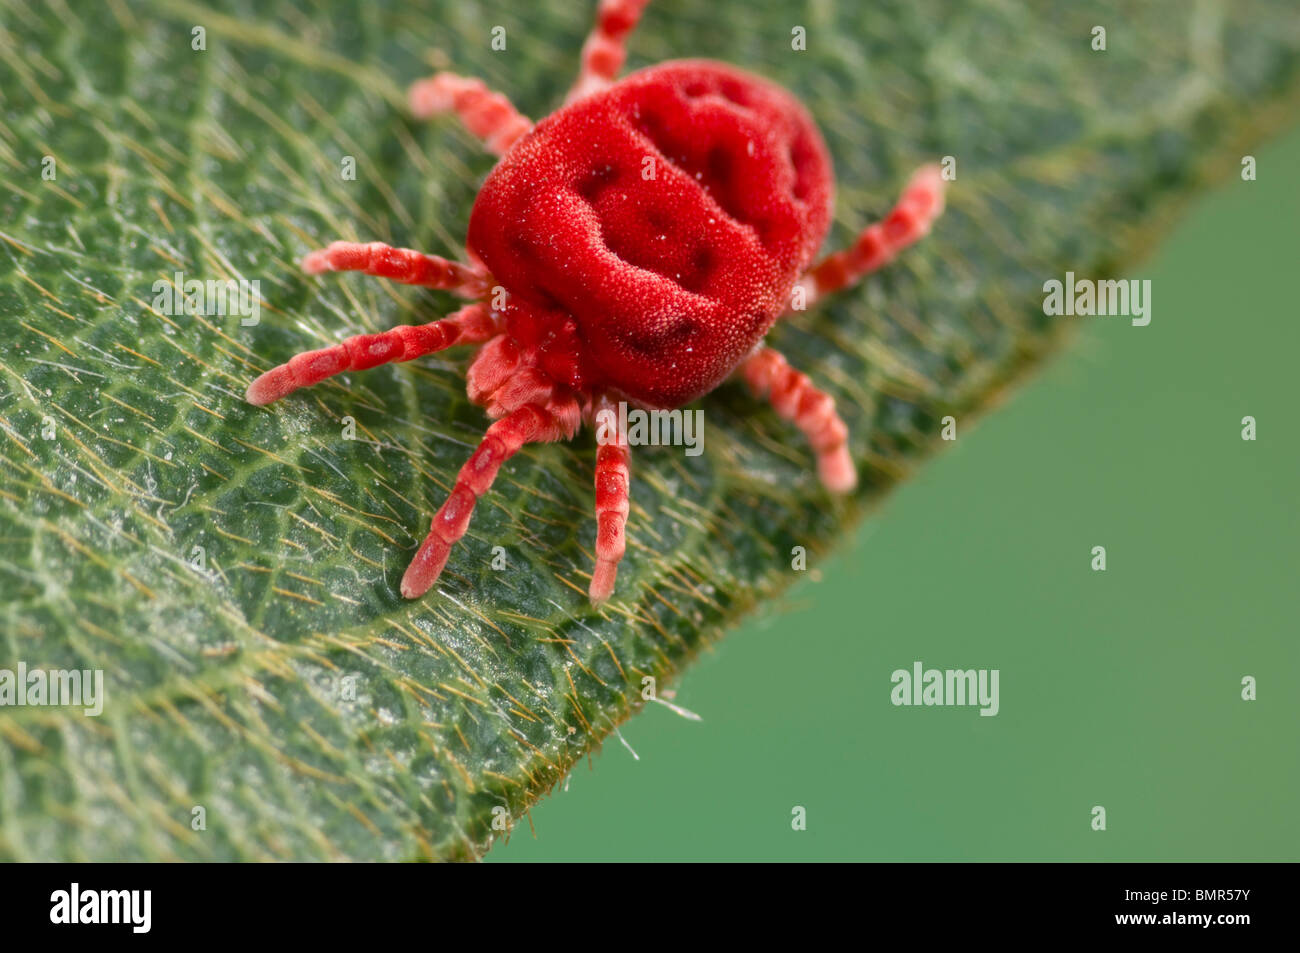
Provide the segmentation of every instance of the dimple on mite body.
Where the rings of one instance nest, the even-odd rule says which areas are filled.
[[[927,232],[942,208],[942,180],[935,166],[920,169],[886,220],[865,229],[851,248],[811,264],[830,227],[834,175],[823,139],[804,107],[781,87],[729,65],[701,60],[668,62],[615,81],[624,59],[623,44],[648,0],[603,0],[567,105],[535,126],[481,82],[443,73],[413,85],[409,99],[417,117],[452,111],[502,159],[486,180],[470,216],[467,264],[378,243],[336,243],[303,259],[308,273],[351,270],[457,293],[475,302],[440,321],[350,338],[332,347],[298,355],[249,384],[248,401],[263,405],[334,374],[418,357],[458,344],[482,345],[467,374],[467,394],[496,420],[466,464],[402,580],[401,592],[412,599],[432,587],[502,464],[525,443],[569,438],[621,399],[646,408],[678,408],[738,375],[805,434],[816,456],[821,479],[831,492],[847,492],[856,483],[844,426],[831,399],[761,341],[777,320],[876,269]],[[596,448],[596,561],[589,589],[593,602],[610,597],[624,550],[630,475],[626,435],[617,433]]]

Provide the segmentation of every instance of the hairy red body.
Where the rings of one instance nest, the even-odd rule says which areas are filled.
[[[831,215],[832,172],[824,142],[804,108],[787,92],[757,77],[718,63],[684,60],[648,68],[551,115],[511,149],[484,183],[469,222],[468,246],[515,300],[527,303],[542,323],[575,322],[581,361],[572,382],[586,389],[604,388],[648,406],[677,407],[713,389],[729,375],[789,305],[790,290],[825,238]]]
[[[567,105],[534,127],[504,98],[476,81],[442,73],[411,88],[412,110],[418,117],[454,111],[487,146],[503,156],[481,189],[469,223],[467,265],[388,245],[338,242],[303,259],[307,271],[352,270],[452,291],[481,301],[432,324],[351,338],[333,347],[300,355],[261,376],[248,387],[249,402],[262,405],[333,374],[414,358],[460,343],[483,344],[468,373],[468,395],[497,419],[464,469],[402,580],[402,594],[417,597],[434,583],[501,465],[526,442],[565,439],[620,400],[651,408],[679,408],[737,374],[805,433],[817,456],[819,474],[829,490],[846,493],[856,483],[844,426],[830,398],[761,341],[778,318],[878,268],[926,232],[942,207],[942,182],[934,166],[920,170],[886,221],[866,228],[852,247],[810,267],[830,225],[834,181],[827,148],[806,109],[783,88],[733,67],[709,61],[667,62],[614,82],[623,60],[623,43],[648,0],[602,0],[596,28],[584,48],[582,73]],[[610,596],[625,545],[630,456],[625,434],[618,434],[598,447],[596,470],[596,562],[589,590],[594,602]]]

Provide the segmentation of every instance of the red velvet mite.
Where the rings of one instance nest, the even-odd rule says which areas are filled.
[[[467,394],[495,420],[466,464],[400,583],[403,596],[417,598],[433,585],[502,464],[525,443],[566,439],[621,400],[645,409],[670,409],[689,403],[737,374],[803,432],[816,456],[821,480],[831,492],[848,492],[856,483],[845,427],[830,398],[762,341],[776,320],[864,277],[925,234],[942,209],[943,182],[936,166],[917,172],[885,221],[865,228],[851,248],[811,264],[829,229],[834,180],[826,145],[807,111],[790,93],[759,77],[714,61],[670,61],[615,81],[625,58],[624,42],[649,0],[601,0],[595,28],[583,48],[581,73],[565,105],[536,126],[480,81],[441,72],[410,89],[411,110],[420,119],[451,111],[501,159],[487,179],[470,214],[467,264],[380,243],[337,242],[304,258],[306,272],[354,271],[452,292],[475,301],[445,319],[347,339],[330,348],[303,353],[258,377],[247,389],[248,402],[261,406],[332,375],[420,357],[459,344],[482,345],[468,371]],[[594,603],[610,597],[625,547],[624,525],[629,511],[629,452],[624,434],[598,446],[595,466],[596,559],[589,590]]]

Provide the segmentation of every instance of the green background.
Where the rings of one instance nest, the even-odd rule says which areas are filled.
[[[1257,152],[1258,181],[1230,179],[1192,206],[1178,230],[1127,276],[1152,279],[1152,323],[1136,329],[1124,318],[1079,318],[1072,346],[985,420],[959,425],[957,442],[905,483],[843,550],[810,570],[782,604],[731,634],[684,675],[674,700],[704,717],[696,724],[655,705],[621,729],[639,761],[615,740],[531,813],[535,836],[524,822],[487,859],[1299,860],[1296,605],[1298,463],[1294,360],[1299,352],[1300,132]],[[1001,669],[1001,712],[991,719],[970,708],[895,708],[889,703],[890,673],[919,659],[928,667]],[[1258,440],[1243,442],[1240,421],[1248,413],[1258,420]],[[1092,546],[1107,547],[1108,571],[1090,571]],[[1240,700],[1243,675],[1258,678],[1258,701]],[[1107,831],[1090,830],[1092,806],[1107,808]],[[807,831],[791,830],[792,806],[807,808]]]

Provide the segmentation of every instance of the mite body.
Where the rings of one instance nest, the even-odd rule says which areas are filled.
[[[884,222],[868,226],[849,249],[812,264],[830,226],[834,177],[824,141],[804,107],[784,89],[726,64],[697,60],[666,62],[615,81],[624,59],[624,42],[648,0],[602,0],[595,29],[584,47],[581,74],[565,106],[535,126],[479,81],[444,73],[413,85],[409,102],[416,117],[454,112],[501,160],[486,180],[470,215],[466,264],[379,243],[336,242],[305,257],[308,273],[350,270],[458,293],[474,302],[440,321],[350,338],[335,346],[299,355],[260,376],[248,387],[247,400],[262,405],[337,373],[413,359],[458,344],[480,345],[467,377],[467,394],[495,420],[462,471],[400,583],[403,596],[418,597],[433,585],[502,464],[525,443],[569,438],[620,401],[655,410],[680,407],[737,375],[804,433],[816,457],[821,480],[831,492],[846,493],[856,484],[846,430],[830,398],[762,341],[777,319],[874,271],[926,233],[942,209],[943,182],[936,166],[921,168]],[[625,548],[630,456],[624,433],[598,445],[595,476],[596,559],[589,590],[595,603],[610,597]]]

